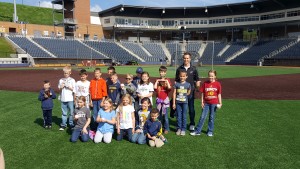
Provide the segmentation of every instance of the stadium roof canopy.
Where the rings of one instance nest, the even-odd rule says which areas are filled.
[[[153,7],[141,6],[119,5],[99,12],[99,17],[116,16],[134,17],[157,18],[200,18],[224,16],[236,15],[249,14],[261,13],[287,9],[300,7],[300,0],[255,0],[257,1],[252,1],[241,3],[227,4],[211,6],[195,7]]]

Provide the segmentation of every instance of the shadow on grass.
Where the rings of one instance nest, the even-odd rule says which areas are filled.
[[[60,126],[61,120],[61,118],[59,118],[56,116],[52,116],[52,123],[56,124],[56,125]],[[42,118],[38,118],[36,119],[35,119],[34,123],[38,124],[39,125],[42,127],[44,127],[44,120]]]

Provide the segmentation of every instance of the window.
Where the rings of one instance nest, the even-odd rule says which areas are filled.
[[[104,23],[107,24],[111,23],[110,22],[110,18],[106,18],[108,19],[104,19]]]
[[[268,20],[273,19],[284,18],[285,17],[285,13],[282,12],[282,13],[271,14],[267,15],[261,15],[260,19],[261,17],[261,20]]]

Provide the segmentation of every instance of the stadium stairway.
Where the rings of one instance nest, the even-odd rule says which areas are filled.
[[[115,44],[116,44],[128,52],[135,57],[140,61],[144,62],[146,61],[134,53],[130,50],[125,47],[120,43],[119,42],[115,42]]]
[[[26,38],[38,47],[50,55],[51,57],[56,58],[58,57],[56,56],[52,53],[47,50],[40,45],[34,41],[33,42],[32,38],[26,37]]]
[[[103,53],[99,51],[84,43],[83,42],[83,41],[77,39],[78,42],[87,47],[95,52],[100,54],[101,55],[102,55],[107,58],[110,58],[108,56]]]

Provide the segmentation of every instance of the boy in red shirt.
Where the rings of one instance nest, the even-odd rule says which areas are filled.
[[[169,131],[168,109],[168,108],[170,105],[168,94],[171,90],[171,85],[170,79],[166,78],[166,76],[167,68],[164,66],[160,66],[159,70],[160,78],[156,80],[155,84],[154,85],[154,89],[157,94],[156,95],[156,104],[159,111],[160,112],[159,119],[163,124],[164,130],[164,134],[167,134]]]
[[[194,136],[196,135],[200,135],[205,120],[207,116],[209,111],[210,116],[209,114],[208,128],[207,135],[211,137],[212,135],[213,137],[214,121],[215,113],[217,108],[221,108],[222,106],[222,99],[221,94],[222,90],[221,89],[221,85],[216,79],[217,72],[214,70],[210,70],[208,73],[209,80],[203,83],[200,89],[201,95],[201,101],[203,110],[197,126],[194,132],[190,133],[190,134]]]

